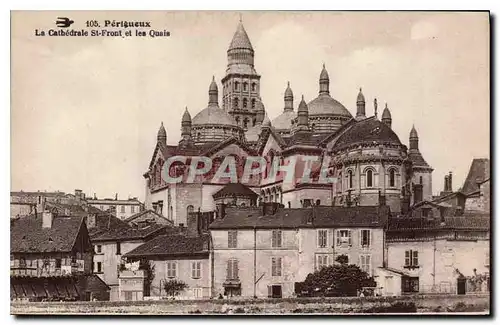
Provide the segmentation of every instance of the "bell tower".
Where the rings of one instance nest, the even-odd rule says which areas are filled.
[[[227,53],[228,63],[225,76],[222,80],[223,89],[222,102],[222,108],[232,116],[240,127],[246,130],[256,124],[256,118],[258,107],[257,103],[260,99],[260,75],[258,75],[254,67],[254,51],[252,45],[243,25],[241,19],[228,49]]]

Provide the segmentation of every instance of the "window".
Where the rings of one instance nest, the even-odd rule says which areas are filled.
[[[232,231],[228,231],[228,248],[237,248],[237,231],[235,230],[230,230]]]
[[[239,100],[238,98],[234,98],[233,101],[233,108],[236,109],[238,108],[239,104]]]
[[[317,243],[318,247],[322,248],[327,247],[327,230],[318,230],[317,233]]]
[[[413,292],[419,292],[419,278],[417,277],[403,277],[402,282],[403,282],[403,286],[402,291],[406,293]]]
[[[239,86],[239,82],[237,81],[235,81],[234,84],[234,89],[237,90],[238,90]]]
[[[227,279],[230,280],[237,280],[238,278],[238,260],[236,259],[229,259],[227,263]]]
[[[337,237],[336,235],[337,241],[336,239],[337,246],[349,246],[352,244],[351,239],[351,231],[349,230],[337,230]]]
[[[247,98],[244,98],[243,101],[243,109],[246,109],[248,104],[248,102]]]
[[[95,248],[96,253],[98,254],[102,253],[102,246],[100,245],[96,245]]]
[[[246,128],[247,128],[248,124],[248,120],[246,117],[243,122],[243,127]]]
[[[255,109],[255,103],[256,103],[255,99],[252,99],[251,102],[251,108],[254,109]],[[254,124],[255,126],[255,121]]]
[[[273,230],[272,233],[272,247],[274,248],[278,248],[282,247],[282,231],[280,230]]]
[[[371,255],[360,255],[360,266],[361,270],[367,273],[369,274],[367,275],[371,275]]]
[[[166,263],[167,269],[167,277],[170,278],[175,278],[177,275],[177,263],[175,262],[168,262]]]
[[[366,186],[369,187],[373,187],[373,172],[370,168],[368,171],[367,169],[366,176]]]
[[[421,184],[422,186],[423,182],[423,178],[421,175],[419,178],[419,184]]]
[[[282,258],[280,257],[272,257],[271,262],[271,275],[274,276],[282,276]]]
[[[485,252],[485,266],[488,267],[490,266],[490,254],[489,250]]]
[[[393,169],[391,169],[389,173],[389,185],[390,187],[394,187],[396,186],[395,181],[395,170]]]
[[[22,268],[26,268],[26,259],[24,258],[20,258],[19,261],[19,267]]]
[[[191,277],[194,279],[200,279],[201,277],[201,263],[200,261],[196,261],[191,263],[191,273],[192,271]]]
[[[243,85],[243,91],[247,91],[248,86],[247,82],[244,82]]]
[[[252,91],[254,91],[255,93],[256,89],[256,83],[252,83]]]
[[[360,246],[363,247],[369,247],[370,245],[371,236],[370,230],[361,230],[360,237]]]
[[[121,244],[122,243],[118,242],[116,244],[116,255],[121,255]]]
[[[124,291],[124,297],[125,301],[132,301],[133,299],[133,292],[131,291]]]
[[[121,213],[125,213],[125,207],[123,204],[121,207]]]
[[[419,266],[418,261],[418,251],[408,250],[406,251],[405,252],[405,267],[417,267]]]
[[[351,189],[353,188],[353,174],[352,170],[349,170],[348,173],[348,188]]]
[[[104,205],[100,205],[100,210],[104,211],[105,209]]]
[[[62,262],[61,259],[56,259],[55,262],[55,267],[56,269],[60,269],[61,267]]]
[[[431,209],[429,208],[422,208],[422,216],[426,218],[429,217]]]
[[[189,214],[194,212],[194,207],[192,205],[188,205],[190,206],[187,206],[187,215],[189,215]]]
[[[131,206],[131,212],[132,214],[135,213],[135,206]]]
[[[102,262],[97,262],[96,265],[96,273],[102,273]]]
[[[317,255],[316,256],[316,270],[320,270],[320,269],[329,265],[328,261],[329,257],[327,254],[319,254]]]
[[[193,288],[193,294],[194,298],[202,298],[203,296],[202,291],[203,293],[202,288]]]

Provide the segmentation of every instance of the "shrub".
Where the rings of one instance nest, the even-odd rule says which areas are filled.
[[[177,296],[177,295],[188,287],[186,283],[180,280],[173,279],[164,282],[164,289],[167,294],[168,295],[173,296]]]

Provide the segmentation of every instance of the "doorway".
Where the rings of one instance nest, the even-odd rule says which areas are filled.
[[[282,286],[280,285],[272,285],[271,292],[272,290],[272,298],[282,298]]]
[[[457,281],[457,294],[460,295],[465,295],[466,293],[466,279],[464,278],[458,278]]]

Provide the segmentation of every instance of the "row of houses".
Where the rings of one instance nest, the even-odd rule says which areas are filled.
[[[444,194],[438,198],[414,204],[405,214],[394,215],[381,195],[376,206],[329,206],[313,205],[301,208],[286,208],[279,203],[267,202],[257,206],[236,204],[232,201],[255,200],[253,193],[242,184],[229,184],[220,193],[231,193],[231,201],[216,193],[217,210],[212,212],[189,211],[186,224],[173,225],[171,221],[153,211],[143,211],[123,220],[110,213],[91,206],[47,202],[39,206],[36,214],[11,220],[11,298],[16,299],[140,300],[147,299],[162,299],[171,295],[165,284],[175,280],[186,284],[178,296],[184,299],[205,299],[219,297],[291,297],[296,295],[297,284],[305,280],[308,274],[334,263],[339,255],[347,256],[349,264],[356,264],[376,280],[378,295],[393,295],[424,293],[438,293],[463,294],[469,291],[489,291],[490,244],[489,179],[482,178],[477,184],[478,190],[467,194]]]

